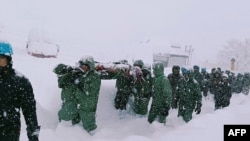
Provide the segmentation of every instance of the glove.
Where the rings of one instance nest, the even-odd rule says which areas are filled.
[[[27,134],[29,141],[39,141],[39,138],[40,126],[37,127],[32,129],[27,128],[26,131],[27,129]]]
[[[73,71],[72,69],[71,75],[70,82],[74,84],[78,84],[79,82],[79,78],[81,74],[80,70],[76,69],[74,69]]]
[[[82,82],[78,82],[77,86],[82,92],[84,89],[84,83]]]
[[[58,64],[53,70],[53,72],[59,75],[63,75],[63,74],[67,73],[67,68],[68,66],[64,64]]]
[[[201,110],[200,108],[196,108],[195,110],[196,114],[200,114]]]
[[[201,110],[201,108],[202,104],[199,102],[197,102],[195,110],[196,114],[200,114]]]

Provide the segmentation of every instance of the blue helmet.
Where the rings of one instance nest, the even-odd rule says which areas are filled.
[[[206,68],[201,68],[201,72],[205,73],[206,72]]]
[[[183,67],[181,69],[182,74],[183,74],[187,73],[187,69]]]
[[[0,55],[11,56],[13,53],[12,46],[8,43],[4,42],[0,42]]]

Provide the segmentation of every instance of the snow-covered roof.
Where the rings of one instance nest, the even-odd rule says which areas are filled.
[[[185,48],[178,47],[172,46],[171,47],[167,47],[164,49],[160,51],[156,52],[155,53],[155,54],[168,55],[173,56],[171,55],[179,56],[183,56],[188,57],[189,55],[187,50],[185,50]]]
[[[184,49],[186,48],[177,47],[171,46],[173,47],[168,47],[167,50],[167,54],[174,55],[185,56],[189,56],[187,50]]]
[[[150,41],[150,45],[153,49],[154,54],[171,55],[183,56],[187,56],[188,58],[189,54],[188,51],[189,47],[183,46],[179,43],[177,43],[166,41],[166,39],[164,38],[161,38],[157,39],[152,39],[152,41]]]

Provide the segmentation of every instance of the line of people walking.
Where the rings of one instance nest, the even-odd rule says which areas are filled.
[[[135,60],[131,66],[126,59],[114,63],[116,67],[106,66],[95,61],[93,57],[89,56],[85,56],[78,61],[78,66],[74,67],[61,64],[57,65],[54,70],[58,77],[58,86],[63,89],[61,94],[62,100],[62,106],[58,113],[59,120],[71,121],[73,125],[82,122],[83,127],[90,135],[94,135],[96,127],[96,113],[99,94],[101,84],[101,80],[116,80],[115,88],[116,87],[114,102],[114,108],[119,111],[120,119],[125,118],[125,115],[131,113],[137,117],[146,117],[148,122],[151,124],[155,121],[165,124],[170,110],[174,109],[178,110],[177,117],[181,117],[185,122],[189,122],[192,119],[193,113],[200,114],[202,106],[202,98],[212,94],[215,102],[214,109],[217,110],[229,106],[232,93],[237,92],[240,86],[234,86],[234,85],[238,79],[234,78],[228,70],[224,72],[219,68],[211,70],[211,73],[207,73],[206,68],[201,68],[197,65],[195,65],[191,68],[187,68],[176,65],[172,66],[172,72],[167,75],[166,76],[163,64],[160,62],[154,62],[152,66],[144,64],[143,60]],[[245,82],[242,85],[241,91],[249,91],[250,80]],[[150,106],[150,100],[153,100]]]

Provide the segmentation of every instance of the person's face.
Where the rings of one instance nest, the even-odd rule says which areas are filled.
[[[179,74],[179,69],[175,69],[177,68],[173,69],[173,73],[175,74]]]
[[[229,80],[225,77],[222,78],[222,79],[224,83],[227,83],[228,81]]]
[[[89,67],[87,65],[83,64],[82,66],[81,64],[81,69],[85,71],[83,72],[85,72],[89,71]]]
[[[187,74],[183,74],[183,75],[186,80],[189,79],[189,75]]]
[[[7,64],[7,58],[3,56],[0,56],[0,67],[4,67],[7,66],[8,62]]]
[[[198,68],[194,68],[194,72],[199,72],[199,69]]]
[[[215,77],[219,77],[219,73],[215,73]]]

